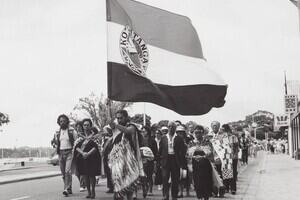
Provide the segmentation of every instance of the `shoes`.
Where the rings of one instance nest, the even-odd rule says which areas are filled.
[[[68,196],[68,191],[66,190],[64,190],[62,194],[66,197]]]
[[[190,193],[188,191],[186,194],[186,197],[190,197]]]
[[[150,192],[149,191],[148,196],[153,196],[153,194],[154,193]]]
[[[72,190],[67,190],[68,194],[72,194]]]
[[[177,198],[183,198],[183,194],[179,195],[178,194]]]
[[[234,195],[236,194],[236,191],[232,191],[231,194]]]
[[[158,189],[159,191],[162,190],[162,186],[160,185],[158,185]]]
[[[107,193],[113,193],[113,191],[114,190],[110,189],[105,192]]]
[[[80,190],[78,191],[83,192],[86,190],[85,187],[80,187]]]
[[[88,196],[87,194],[86,198],[91,198],[91,192],[92,191],[88,190]]]
[[[95,199],[95,190],[93,189],[91,193],[90,199],[91,197],[91,199]]]

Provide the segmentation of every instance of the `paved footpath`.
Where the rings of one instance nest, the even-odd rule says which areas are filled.
[[[286,155],[278,154],[267,154],[266,152],[260,151],[257,158],[250,158],[249,165],[240,167],[237,186],[237,195],[226,194],[224,198],[209,198],[213,200],[226,200],[230,199],[237,200],[235,199],[244,200],[296,200],[300,199],[300,160],[295,160]],[[96,199],[107,200],[113,200],[112,195],[110,194],[106,194],[106,180],[102,179],[96,189],[97,197]],[[68,199],[84,199],[85,193],[78,193],[79,187],[76,180],[74,186],[74,194]],[[155,186],[154,196],[147,196],[146,200],[158,200],[162,199],[162,194]],[[59,195],[61,191],[57,189],[57,196],[54,198],[50,197],[46,199],[67,199]],[[191,192],[192,197],[184,197],[183,200],[192,200],[196,199],[195,192]],[[143,199],[140,191],[138,197],[139,200]],[[0,178],[0,183],[6,177],[2,175]],[[6,179],[10,177],[7,174]],[[31,180],[29,176],[27,180]],[[60,176],[56,178],[60,180]],[[35,173],[31,173],[32,176]],[[11,174],[10,178],[13,178]],[[34,197],[29,199],[35,199]]]

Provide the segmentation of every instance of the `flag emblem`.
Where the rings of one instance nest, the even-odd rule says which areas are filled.
[[[120,37],[120,50],[121,56],[123,60],[129,68],[130,69],[136,74],[142,76],[146,77],[146,71],[148,66],[149,58],[149,52],[145,42],[141,37],[128,26],[124,26],[126,27],[122,30]]]

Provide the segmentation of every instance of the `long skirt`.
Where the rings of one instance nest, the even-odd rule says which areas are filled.
[[[212,168],[211,164],[209,160],[205,158],[204,158],[197,161],[193,159],[192,163],[193,169],[193,173],[194,187],[196,192],[197,198],[208,198],[211,196],[212,192],[213,185],[212,174]]]

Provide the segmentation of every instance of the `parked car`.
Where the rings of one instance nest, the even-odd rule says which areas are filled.
[[[48,164],[52,164],[54,166],[59,165],[59,159],[57,154],[54,155],[48,160],[47,161]]]

